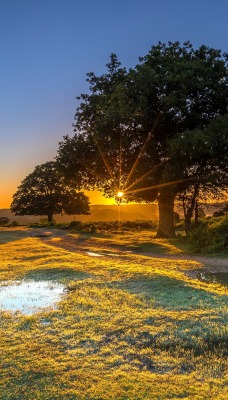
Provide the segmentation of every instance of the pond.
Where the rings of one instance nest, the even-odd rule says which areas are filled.
[[[198,279],[199,279],[206,282],[211,283],[219,283],[224,286],[228,286],[228,273],[223,272],[215,273],[213,273],[207,272],[203,273],[202,272],[197,275]]]
[[[29,315],[33,314],[36,312],[41,311],[42,308],[51,307],[55,306],[56,302],[60,301],[63,294],[65,290],[65,285],[59,283],[48,281],[17,281],[9,283],[8,285],[0,286],[0,309],[14,312],[19,311],[24,314]]]

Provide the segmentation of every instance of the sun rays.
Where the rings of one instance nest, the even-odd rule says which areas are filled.
[[[133,179],[141,160],[142,160],[148,145],[154,135],[162,116],[163,112],[161,110],[157,116],[154,123],[145,140],[142,144],[129,172],[127,173],[123,171],[124,159],[123,161],[124,153],[122,143],[122,136],[120,130],[119,137],[119,145],[117,151],[116,159],[113,163],[113,168],[107,157],[107,154],[94,134],[93,138],[105,167],[110,178],[109,184],[110,186],[110,193],[112,192],[117,204],[119,205],[123,202],[133,198],[136,194],[150,190],[176,185],[193,179],[192,177],[162,183],[153,185],[142,185],[145,179],[153,176],[153,175],[163,163],[161,161],[135,179]],[[84,165],[88,171],[98,178],[101,182],[103,181],[102,177],[93,170],[90,166]],[[136,186],[141,183],[141,188]]]
[[[145,151],[147,146],[155,131],[157,127],[161,117],[161,113],[159,113],[154,123],[152,128],[149,132],[145,141],[142,146],[134,163],[133,164],[131,169],[128,175],[124,185],[123,184],[123,189],[126,191],[130,188],[127,186],[133,175]],[[142,180],[142,176],[141,179],[139,180]],[[149,173],[146,174],[149,175]]]

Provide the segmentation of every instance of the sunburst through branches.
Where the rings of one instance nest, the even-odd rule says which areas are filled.
[[[119,146],[115,164],[113,168],[107,157],[107,153],[103,150],[102,146],[95,136],[93,136],[94,141],[98,149],[100,156],[109,175],[110,179],[108,186],[110,186],[108,190],[110,194],[113,193],[117,204],[119,205],[125,201],[134,198],[136,194],[150,190],[157,189],[178,184],[192,179],[194,178],[189,178],[167,182],[155,185],[145,186],[141,187],[137,187],[138,184],[143,182],[144,179],[150,176],[160,167],[162,163],[159,163],[132,181],[136,169],[144,155],[144,154],[149,143],[154,134],[157,127],[160,121],[162,113],[164,112],[160,111],[158,115],[151,130],[149,132],[144,142],[141,147],[135,160],[132,165],[131,169],[127,174],[123,171],[123,167],[124,163],[123,156],[122,140],[121,133],[119,135]],[[98,174],[89,167],[86,169],[93,174],[98,177]]]

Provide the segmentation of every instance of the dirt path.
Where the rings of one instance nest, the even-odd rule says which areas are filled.
[[[164,255],[149,253],[142,253],[145,255],[155,258],[167,258],[177,260],[195,261],[200,263],[208,267],[208,271],[210,269],[211,272],[215,272],[219,270],[219,271],[224,272],[228,272],[228,259],[215,257],[214,256],[208,257],[201,256],[195,255],[191,255],[183,253],[171,254]]]
[[[86,255],[89,252],[100,252],[104,257],[106,252],[114,255],[115,253],[127,256],[128,253],[160,259],[169,259],[178,260],[195,261],[203,264],[208,272],[228,272],[228,259],[216,257],[207,257],[196,255],[191,255],[183,253],[171,254],[161,254],[149,252],[142,252],[131,250],[126,246],[121,246],[111,243],[99,242],[99,244],[94,241],[92,237],[88,236],[73,237],[64,231],[33,229],[30,232],[30,236],[37,237],[46,244],[82,254]]]

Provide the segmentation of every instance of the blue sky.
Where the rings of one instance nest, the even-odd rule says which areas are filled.
[[[56,154],[59,142],[65,134],[72,134],[72,125],[77,104],[75,97],[88,89],[86,82],[86,73],[92,71],[98,74],[105,72],[105,66],[111,53],[115,52],[124,66],[133,68],[139,57],[146,54],[152,45],[158,42],[177,41],[183,42],[190,39],[195,48],[202,44],[226,51],[228,34],[227,24],[228,4],[227,0],[194,0],[190,1],[180,0],[114,0],[0,0],[0,50],[1,54],[0,65],[0,207],[9,207],[12,195],[23,178],[33,170],[35,166],[52,159]],[[102,201],[96,197],[97,202]]]

